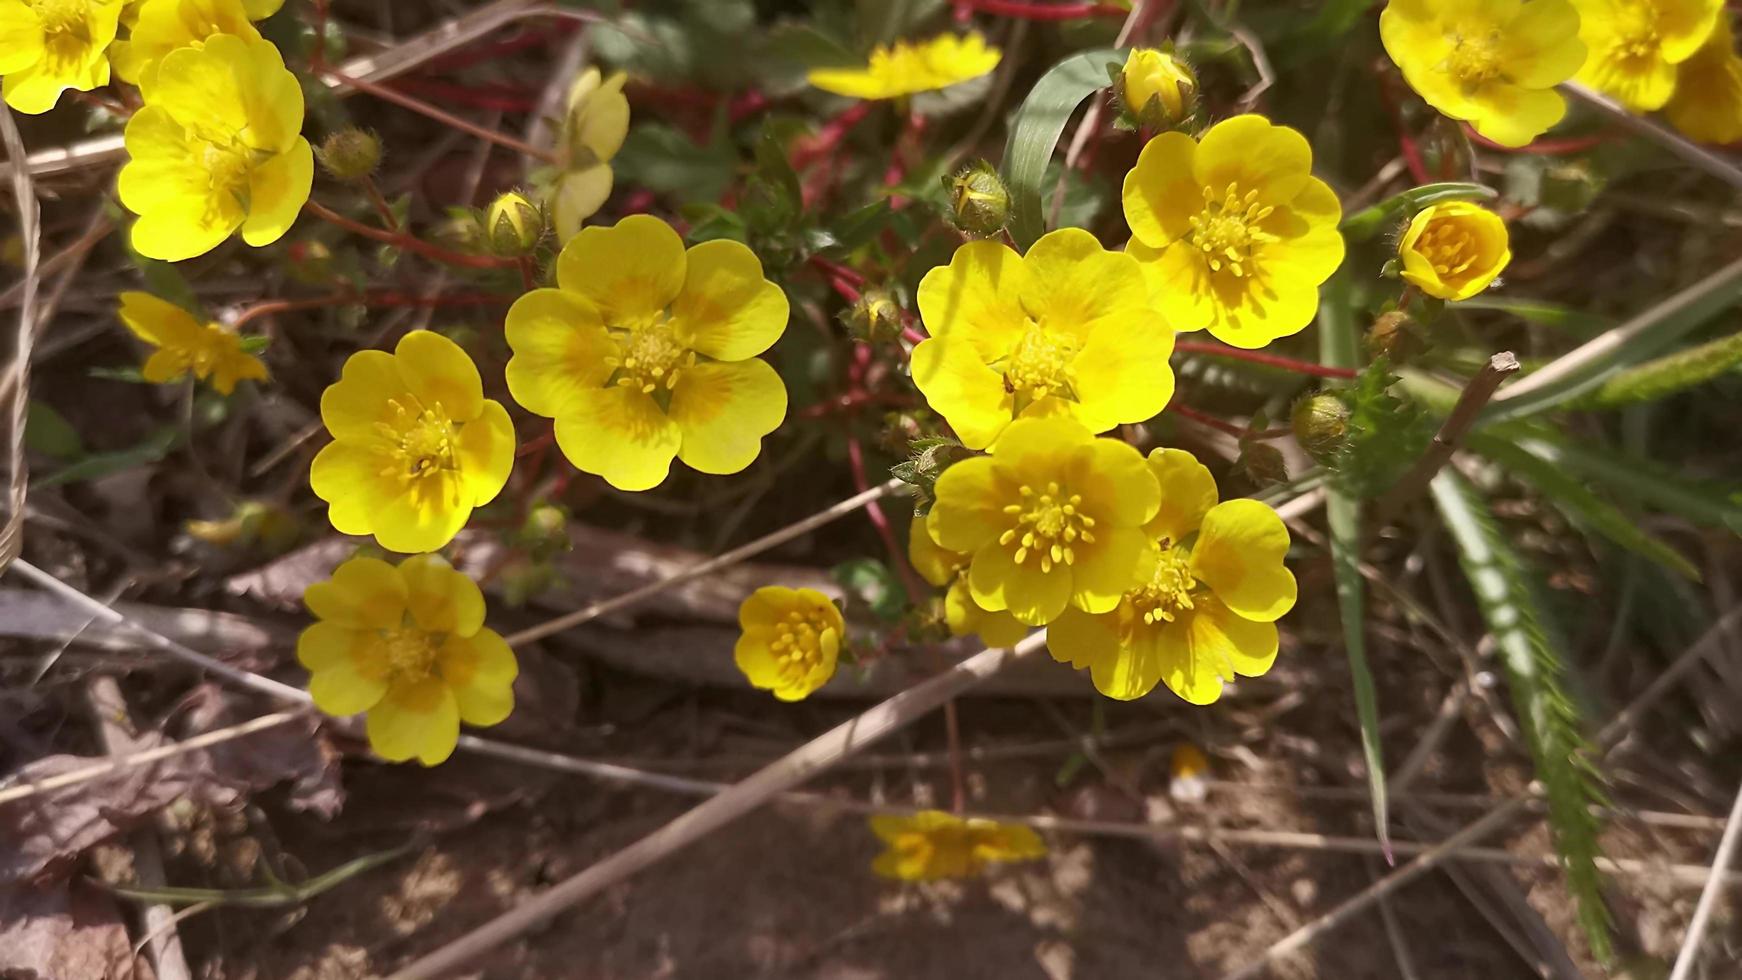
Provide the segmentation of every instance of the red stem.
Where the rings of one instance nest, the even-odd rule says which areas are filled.
[[[1167,411],[1175,412],[1184,417],[1239,438],[1270,439],[1279,438],[1293,432],[1288,426],[1256,431],[1247,426],[1241,426],[1175,402],[1167,405]]]
[[[485,269],[512,267],[518,263],[515,259],[475,255],[456,252],[431,244],[404,232],[393,232],[375,228],[353,220],[329,209],[311,199],[304,206],[305,210],[331,223],[361,236],[396,246],[447,264],[466,268]]]
[[[508,113],[525,113],[533,111],[538,103],[525,89],[512,86],[471,84],[461,85],[432,79],[401,77],[389,83],[394,90],[417,94],[443,102]]]
[[[1585,152],[1612,139],[1611,135],[1606,132],[1587,137],[1552,140],[1538,140],[1524,146],[1506,146],[1483,137],[1468,122],[1461,124],[1466,135],[1474,143],[1488,149],[1510,154],[1572,155]]]
[[[799,418],[812,419],[835,413],[846,413],[855,411],[861,407],[882,406],[900,408],[913,406],[913,397],[897,392],[880,392],[854,391],[842,394],[832,399],[809,406],[797,413]]]
[[[1095,16],[1125,18],[1130,11],[1113,4],[1085,2],[1077,3],[1049,4],[1030,2],[1023,0],[955,0],[958,20],[963,18],[965,12],[976,12],[1041,21],[1063,21]]]
[[[435,307],[504,304],[512,303],[511,297],[482,293],[469,293],[427,296],[419,296],[393,291],[375,291],[362,293],[339,293],[328,296],[296,300],[275,300],[259,303],[245,309],[234,321],[233,326],[239,327],[255,319],[282,313],[352,304],[389,307]]]
[[[320,69],[325,74],[358,90],[422,115],[460,131],[554,165],[559,165],[563,162],[556,154],[533,146],[513,137],[475,124],[391,88],[345,74],[330,68]]]
[[[1176,341],[1174,348],[1176,353],[1194,353],[1240,360],[1323,378],[1351,379],[1358,376],[1358,371],[1327,366],[1259,352],[1212,343],[1185,341]]]

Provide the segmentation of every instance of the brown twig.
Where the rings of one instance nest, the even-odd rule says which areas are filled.
[[[29,479],[26,445],[26,424],[30,399],[30,364],[36,329],[36,303],[41,245],[40,212],[33,179],[27,167],[14,167],[10,180],[18,214],[23,253],[23,294],[9,378],[16,378],[9,415],[7,453],[9,468],[7,495],[8,514],[0,530],[0,572],[21,554]],[[25,160],[24,145],[10,108],[0,104],[0,136],[10,161]]]
[[[434,106],[385,86],[329,68],[318,68],[319,72],[368,94],[422,115],[457,130],[553,165],[560,165],[563,161],[558,154],[531,145],[512,136],[485,128]]]
[[[509,268],[517,265],[516,259],[474,255],[452,251],[429,243],[405,232],[397,232],[374,228],[351,219],[329,209],[311,199],[303,206],[308,212],[353,233],[398,247],[450,265],[480,269]]]
[[[243,310],[232,323],[232,327],[240,327],[255,319],[284,313],[346,305],[398,307],[434,307],[509,304],[513,302],[514,297],[488,293],[469,293],[423,296],[387,290],[358,293],[340,293],[322,297],[293,300],[271,300],[255,304]]]
[[[1402,507],[1422,493],[1430,482],[1456,451],[1502,382],[1521,368],[1513,352],[1503,351],[1493,355],[1482,369],[1464,388],[1458,400],[1425,452],[1374,505],[1374,527],[1385,528]]]

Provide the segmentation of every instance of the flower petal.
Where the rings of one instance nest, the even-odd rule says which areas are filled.
[[[1123,253],[1106,251],[1092,234],[1079,228],[1062,228],[1045,234],[1030,248],[1022,263],[1028,274],[1021,298],[1023,307],[1037,320],[1044,320],[1051,328],[1084,335],[1091,323],[1104,317],[1140,311],[1148,306],[1147,288],[1135,259]]]
[[[936,500],[926,524],[936,544],[950,551],[971,554],[989,543],[995,543],[1008,524],[1000,510],[1006,502],[996,463],[991,457],[976,456],[956,463],[948,467],[936,483]]]
[[[927,404],[947,421],[967,448],[981,449],[991,444],[1010,422],[1014,411],[1014,395],[1006,386],[1002,376],[986,364],[975,345],[962,336],[952,334],[924,340],[913,349],[910,360],[913,381],[925,396]]]
[[[406,388],[428,409],[439,405],[446,416],[455,423],[470,422],[482,413],[484,404],[480,374],[470,356],[452,340],[433,331],[417,330],[403,335],[393,352],[397,368]]]
[[[609,325],[619,326],[646,321],[659,314],[677,298],[685,281],[686,259],[682,238],[666,222],[648,215],[630,215],[611,227],[594,226],[581,229],[564,247],[557,261],[557,275],[560,288],[578,293],[595,305]]]
[[[555,437],[566,458],[580,470],[598,475],[618,489],[635,491],[650,489],[663,481],[682,443],[682,430],[659,407],[650,396],[622,385],[588,391],[576,401],[573,412],[555,420]]]
[[[1077,396],[1073,414],[1093,433],[1104,432],[1118,425],[1143,422],[1163,411],[1174,391],[1174,377],[1170,364],[1175,334],[1164,326],[1158,314],[1146,308],[1137,308],[1099,319],[1071,365],[1072,387]],[[1140,272],[1135,278],[1142,284]]]
[[[430,633],[449,633],[464,637],[471,636],[481,628],[485,614],[485,603],[481,590],[468,576],[456,570],[441,556],[425,554],[406,558],[397,568],[404,583],[407,608],[417,628]]]
[[[378,544],[390,551],[405,553],[433,552],[447,545],[464,526],[472,512],[471,495],[461,475],[453,471],[438,470],[406,484],[406,488],[390,496],[374,518],[373,534]]]
[[[335,717],[347,717],[373,708],[388,691],[384,672],[370,662],[372,645],[378,641],[374,634],[350,630],[328,623],[316,623],[303,631],[298,640],[297,653],[299,661],[311,671],[308,687],[311,698],[320,710]]]
[[[967,564],[967,555],[942,548],[933,539],[928,527],[929,515],[916,516],[910,521],[908,540],[908,560],[923,579],[933,586],[940,587],[948,585],[957,578],[957,572]]]
[[[1194,577],[1209,586],[1230,609],[1248,619],[1271,623],[1293,607],[1297,593],[1296,581],[1283,563],[1290,544],[1288,530],[1272,508],[1252,499],[1235,499],[1218,504],[1207,513],[1190,559]]]
[[[1032,291],[1030,276],[1020,255],[1005,245],[988,240],[977,240],[958,247],[948,265],[931,269],[917,287],[917,303],[925,328],[934,338],[962,332],[973,343],[987,363],[1009,352],[1025,330],[1028,316],[1019,299]]]
[[[303,602],[318,619],[352,629],[367,630],[395,629],[401,626],[408,602],[406,582],[394,566],[375,558],[360,557],[347,560],[336,568],[330,579],[314,583],[305,588]]]
[[[553,215],[556,232],[560,241],[567,241],[579,232],[586,220],[596,214],[609,198],[614,185],[614,174],[609,164],[601,162],[587,167],[566,172],[558,180],[553,195]]]
[[[604,328],[597,309],[576,293],[546,288],[525,293],[510,307],[505,324],[505,337],[513,353],[505,372],[509,391],[523,409],[552,419],[569,412],[583,391],[603,387],[615,369],[607,360],[617,355],[617,346]]]
[[[1200,186],[1220,197],[1230,185],[1237,185],[1241,194],[1256,191],[1260,202],[1277,205],[1286,203],[1296,196],[1310,176],[1312,158],[1310,146],[1303,135],[1291,128],[1273,124],[1262,116],[1248,114],[1230,118],[1216,124],[1201,138],[1192,168]]]
[[[785,387],[778,373],[764,361],[753,358],[745,361],[704,363],[685,368],[670,396],[669,417],[682,433],[678,456],[689,466],[703,473],[728,474],[743,471],[760,453],[762,439],[777,428],[785,417],[788,402]]]
[[[514,464],[516,447],[513,425],[504,407],[494,399],[485,399],[480,416],[461,426],[457,438],[457,454],[461,476],[473,506],[482,506],[495,498],[506,484]]]
[[[1105,696],[1119,700],[1134,700],[1150,693],[1163,678],[1185,658],[1186,650],[1166,643],[1166,630],[1141,623],[1133,628],[1127,642],[1119,646],[1113,655],[1100,657],[1091,664],[1091,676],[1097,690]]]
[[[450,756],[457,743],[459,728],[459,714],[456,699],[451,691],[441,680],[432,677],[418,682],[393,686],[379,703],[369,710],[366,721],[366,731],[372,748],[381,758],[396,762],[417,758],[426,766],[438,765]]]
[[[309,198],[313,176],[313,152],[305,138],[297,136],[288,151],[275,156],[250,171],[250,203],[247,217],[242,226],[242,239],[251,246],[264,246],[276,241],[289,230]]]
[[[1117,627],[1117,616],[1110,614],[1094,615],[1073,607],[1069,608],[1047,627],[1047,648],[1054,660],[1080,670],[1117,657],[1121,651]]]
[[[409,402],[410,392],[393,355],[380,350],[360,350],[346,359],[339,380],[325,389],[321,397],[320,410],[323,423],[336,439],[343,441],[374,442],[381,440],[381,427],[397,418],[398,410],[392,402]]]
[[[780,287],[767,280],[755,254],[741,242],[717,239],[699,244],[687,250],[685,280],[670,313],[678,331],[694,350],[720,361],[740,361],[763,353],[784,333],[789,317],[789,302]]]
[[[1279,632],[1274,622],[1258,622],[1239,616],[1215,597],[1208,597],[1189,619],[1188,633],[1194,660],[1211,665],[1226,681],[1233,681],[1236,676],[1260,677],[1273,666],[1279,650]]]
[[[1153,137],[1143,148],[1136,164],[1124,179],[1122,193],[1123,210],[1135,241],[1157,250],[1184,236],[1190,231],[1190,219],[1202,208],[1203,194],[1193,175],[1193,162],[1198,150],[1198,144],[1185,133],[1169,132]]]
[[[490,726],[500,723],[510,715],[514,706],[513,683],[518,674],[518,663],[512,651],[500,635],[489,629],[481,629],[469,637],[450,636],[441,649],[439,661],[442,677],[453,693],[461,720],[473,726]]]
[[[1019,621],[1032,626],[1043,626],[1056,619],[1071,602],[1074,576],[1068,566],[1056,565],[1048,572],[1041,572],[1036,564],[1016,564],[1012,550],[994,542],[975,551],[969,570],[969,583],[972,599],[987,612],[1006,610]]]
[[[322,448],[311,464],[309,480],[314,494],[329,504],[329,521],[341,534],[368,535],[374,533],[378,518],[392,500],[395,488],[382,477],[383,472],[401,464],[378,444],[339,441]]]
[[[1091,613],[1106,613],[1117,607],[1123,595],[1148,578],[1147,572],[1152,566],[1153,546],[1141,530],[1133,528],[1098,529],[1097,540],[1093,545],[1079,545],[1076,549],[1076,559],[1072,567],[1072,602],[1079,608]]]
[[[1206,705],[1219,700],[1225,683],[1218,663],[1209,655],[1202,655],[1192,644],[1191,627],[1193,616],[1144,631],[1145,642],[1151,645],[1142,655],[1154,657],[1160,665],[1162,679],[1175,694],[1192,704]]]
[[[1218,503],[1218,491],[1213,475],[1188,451],[1159,447],[1150,452],[1147,462],[1160,487],[1160,504],[1155,516],[1142,529],[1151,540],[1177,544],[1198,531],[1206,514]]]
[[[32,8],[19,0],[4,0],[0,5],[0,75],[12,74],[40,61],[44,52],[44,35],[41,22]]]

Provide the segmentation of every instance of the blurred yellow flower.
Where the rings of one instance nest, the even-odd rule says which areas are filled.
[[[478,586],[438,556],[418,554],[395,566],[374,558],[354,558],[341,564],[329,579],[307,587],[303,600],[317,621],[302,632],[297,643],[297,660],[310,671],[309,691],[317,707],[339,718],[366,711],[366,732],[373,750],[383,758],[395,762],[416,758],[428,767],[447,760],[456,746],[459,722],[486,727],[503,721],[513,709],[513,682],[519,671],[514,654],[499,634],[483,626],[486,604]]]
[[[1553,88],[1573,76],[1585,60],[1585,46],[1579,39],[1579,14],[1567,0],[1497,0],[1488,3],[1464,0],[1390,0],[1379,20],[1384,46],[1411,86],[1428,103],[1451,118],[1469,121],[1482,136],[1507,146],[1523,146],[1559,122],[1565,112],[1565,101]]]
[[[237,382],[244,379],[265,380],[268,375],[265,365],[257,358],[242,351],[240,337],[216,323],[203,324],[185,309],[147,293],[130,291],[121,293],[120,318],[137,337],[156,348],[143,367],[143,378],[154,383],[167,383],[190,373],[200,380],[210,380],[214,389],[225,396],[231,394]]]
[[[1027,625],[1046,625],[1072,606],[1094,613],[1109,612],[1136,582],[1151,541],[1141,528],[1157,512],[1159,491],[1154,477],[1136,450],[1121,441],[1095,437],[1073,419],[1056,417],[1021,419],[1011,424],[990,455],[970,458],[947,468],[936,484],[936,502],[926,522],[933,539],[941,548],[970,555],[968,583],[971,599],[987,612],[1006,611]]]
[[[1156,129],[1166,129],[1183,123],[1195,113],[1198,82],[1188,63],[1171,53],[1149,48],[1139,48],[1131,50],[1123,67],[1117,84],[1120,97],[1131,116],[1141,125]]]
[[[1170,366],[1174,335],[1157,312],[1142,271],[1132,256],[1105,250],[1087,230],[1066,227],[1044,235],[1024,256],[991,239],[960,245],[949,265],[928,271],[917,292],[917,303],[930,337],[912,351],[912,376],[931,407],[945,418],[968,448],[983,448],[994,442],[1014,418],[1057,415],[1072,416],[1094,433],[1152,418],[1165,407],[1175,388]]]
[[[685,249],[680,236],[661,219],[636,214],[611,227],[586,227],[567,243],[557,262],[558,288],[533,290],[516,301],[507,315],[506,338],[514,353],[506,368],[508,389],[529,412],[555,419],[557,445],[578,469],[601,476],[620,490],[647,490],[664,481],[674,456],[704,474],[731,474],[745,469],[760,452],[761,440],[784,420],[788,399],[781,377],[758,356],[783,335],[790,310],[784,292],[765,278],[758,258],[742,243],[717,239]]]
[[[1311,150],[1303,135],[1255,115],[1242,115],[1218,123],[1198,140],[1179,132],[1164,133],[1149,141],[1123,183],[1123,208],[1133,236],[1127,250],[1141,261],[1156,302],[1171,328],[1181,331],[1204,329],[1231,346],[1252,349],[1301,330],[1313,319],[1319,303],[1318,287],[1339,267],[1344,255],[1339,200],[1327,184],[1311,176]]]
[[[130,234],[134,248],[148,257],[177,262],[212,250],[239,227],[246,243],[260,247],[276,241],[289,229],[308,198],[313,178],[313,149],[300,134],[304,107],[301,87],[270,42],[216,34],[201,46],[177,48],[159,60],[156,75],[141,89],[145,104],[127,123],[124,140],[130,158],[120,171],[119,190],[123,205],[140,216]]]
[[[1714,30],[1724,0],[1573,0],[1581,19],[1580,35],[1590,53],[1577,77],[1579,81],[1612,96],[1635,113],[1663,108],[1676,87],[1677,66],[1694,55]]]
[[[973,601],[967,581],[967,572],[971,555],[945,550],[934,541],[928,528],[929,516],[915,518],[910,522],[909,543],[909,559],[920,575],[931,585],[947,589],[944,603],[945,623],[954,637],[975,633],[988,648],[1011,647],[1026,636],[1030,628],[1005,611],[989,612],[982,609]]]
[[[807,73],[810,84],[833,94],[865,100],[883,100],[938,90],[983,76],[998,66],[1001,56],[999,49],[989,46],[979,33],[963,35],[944,34],[923,42],[898,41],[892,45],[879,45],[874,48],[865,67],[815,69]]]
[[[595,67],[581,74],[569,91],[562,139],[568,155],[564,171],[557,179],[552,194],[552,211],[560,240],[567,241],[579,231],[583,223],[601,208],[611,193],[614,177],[610,162],[625,142],[630,120],[630,107],[623,90],[628,76],[619,71],[606,80]]]
[[[494,499],[505,485],[513,464],[515,439],[511,421],[500,402],[484,398],[480,376],[470,357],[455,342],[430,331],[413,331],[400,339],[393,353],[365,349],[348,357],[339,380],[323,391],[320,415],[335,440],[319,452],[311,465],[310,484],[316,495],[328,503],[331,525],[343,534],[370,535],[388,551],[411,553],[437,550],[452,540],[476,508]]]
[[[250,21],[250,14],[242,0],[145,0],[137,9],[136,20],[128,39],[115,42],[109,51],[115,74],[127,81],[143,85],[154,83],[157,64],[165,55],[178,48],[199,45],[214,35],[227,34],[249,41],[261,40],[261,36]]]
[[[1402,278],[1430,296],[1449,301],[1467,300],[1485,290],[1507,266],[1511,257],[1507,227],[1499,215],[1473,203],[1453,201],[1432,205],[1418,212],[1407,227],[1398,245]]]
[[[739,618],[742,633],[734,648],[735,664],[755,688],[771,691],[780,701],[799,701],[826,683],[834,674],[846,631],[842,614],[829,597],[815,590],[771,586],[758,589],[740,605]]]
[[[109,83],[110,67],[107,52],[117,33],[124,0],[0,0],[0,74],[5,77],[0,87],[5,103],[21,113],[40,114],[54,107],[64,90],[88,91]]]
[[[1145,583],[1127,592],[1113,609],[1098,613],[1070,609],[1048,628],[1048,645],[1055,660],[1090,670],[1095,687],[1106,696],[1122,700],[1141,698],[1161,682],[1191,704],[1210,704],[1220,697],[1225,680],[1265,674],[1279,651],[1275,621],[1293,607],[1297,593],[1295,579],[1284,565],[1290,535],[1273,509],[1250,498],[1218,503],[1213,477],[1189,452],[1158,448],[1147,460],[1161,488],[1161,507],[1144,528],[1160,547],[1150,560]]]
[[[1046,846],[1032,828],[1022,824],[1007,824],[981,818],[961,818],[940,810],[924,810],[909,816],[881,814],[868,818],[871,830],[888,848],[873,861],[872,869],[878,876],[912,882],[974,877],[983,872],[987,865],[1033,860],[1046,856]]]
[[[1668,121],[1690,139],[1716,144],[1725,144],[1742,140],[1742,57],[1738,57],[1729,16],[1721,16],[1706,43],[1691,57],[1678,66],[1675,94],[1664,108]]]

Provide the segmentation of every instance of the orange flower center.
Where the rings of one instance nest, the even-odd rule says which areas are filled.
[[[607,359],[606,363],[616,368],[615,383],[649,394],[674,388],[683,369],[696,364],[696,355],[679,338],[668,317],[661,315],[648,322],[629,328],[619,338],[619,355]]]
[[[1262,228],[1260,224],[1274,212],[1274,207],[1260,204],[1258,191],[1251,190],[1242,194],[1237,182],[1230,182],[1220,196],[1210,187],[1203,188],[1204,208],[1189,219],[1191,227],[1189,237],[1193,245],[1201,251],[1211,271],[1220,272],[1225,268],[1238,279],[1251,274],[1254,253],[1262,245],[1277,241],[1278,237]]]
[[[1030,320],[1028,327],[1003,364],[1003,378],[1006,391],[1017,394],[1019,401],[1015,409],[1019,412],[1028,405],[1054,394],[1074,399],[1068,375],[1068,368],[1078,352],[1076,338],[1064,332],[1050,330]]]
[[[1468,271],[1480,258],[1480,250],[1476,238],[1458,222],[1440,221],[1430,225],[1417,240],[1415,250],[1427,260],[1442,279],[1456,277]]]
[[[1198,584],[1190,569],[1189,553],[1179,548],[1169,548],[1163,551],[1149,582],[1128,594],[1133,613],[1146,624],[1169,623],[1195,608],[1193,593]]]
[[[380,631],[380,649],[385,663],[386,679],[390,685],[414,683],[428,679],[435,673],[437,658],[441,643],[438,636],[415,628],[402,628]]]
[[[1034,558],[1043,573],[1050,572],[1055,565],[1070,565],[1074,563],[1074,546],[1079,543],[1092,544],[1095,540],[1092,530],[1097,521],[1081,511],[1082,495],[1065,492],[1054,480],[1040,490],[1025,484],[1019,488],[1020,502],[1004,506],[1003,513],[1014,519],[1014,525],[1000,535],[999,544],[1015,549],[1014,560],[1019,566]]]
[[[391,421],[377,423],[378,430],[392,447],[387,454],[394,462],[381,473],[384,477],[410,482],[446,471],[456,471],[460,468],[458,458],[457,429],[440,404],[426,408],[413,398],[389,400],[395,416]]]
[[[1503,65],[1500,53],[1501,31],[1491,30],[1485,34],[1473,37],[1457,36],[1444,69],[1456,79],[1466,94],[1470,94],[1502,75]]]
[[[823,660],[822,635],[833,626],[821,614],[808,614],[800,610],[792,610],[780,621],[775,624],[769,648],[774,658],[779,664],[783,680],[789,683],[797,683],[809,675]]]

